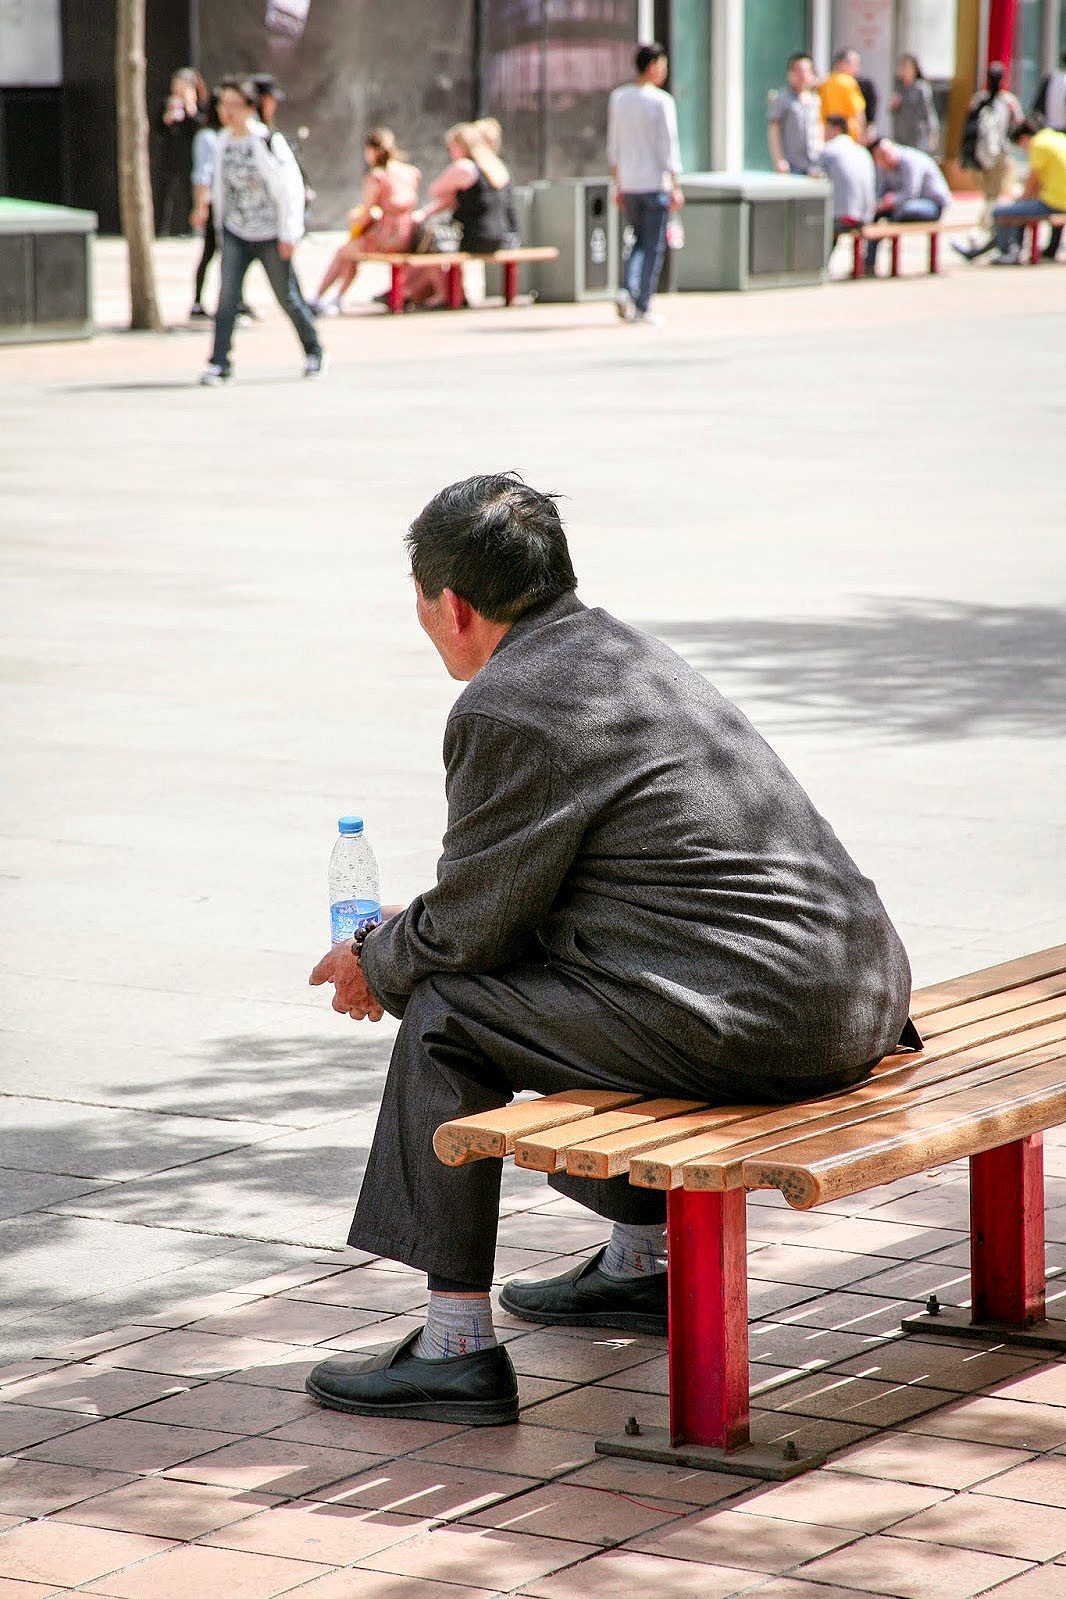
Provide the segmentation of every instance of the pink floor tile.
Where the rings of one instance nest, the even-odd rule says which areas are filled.
[[[305,1390],[305,1379],[314,1366],[340,1349],[342,1345],[304,1346],[292,1346],[277,1343],[266,1345],[274,1351],[273,1355],[262,1363],[242,1368],[235,1379],[246,1385],[284,1389],[302,1394]]]
[[[852,1531],[821,1524],[791,1522],[732,1510],[705,1509],[692,1514],[685,1520],[640,1540],[634,1545],[644,1552],[776,1574],[842,1546],[855,1538]]]
[[[849,1422],[872,1427],[891,1426],[948,1402],[955,1395],[926,1386],[879,1382],[834,1370],[802,1378],[773,1390],[758,1400],[757,1409],[771,1409],[783,1414],[805,1415]]]
[[[775,1578],[749,1594],[746,1599],[856,1599],[856,1589],[847,1588],[793,1578]],[[862,1599],[892,1599],[889,1595],[868,1593],[864,1589]]]
[[[332,1351],[356,1352],[365,1349],[369,1350],[394,1345],[407,1337],[410,1333],[420,1330],[425,1323],[425,1313],[417,1313],[413,1315],[393,1315],[387,1312],[363,1312],[367,1319],[365,1325],[348,1333],[335,1337],[315,1351],[317,1359],[327,1358]]]
[[[427,1288],[424,1275],[414,1276],[376,1269],[372,1266],[364,1266],[324,1283],[293,1289],[271,1303],[275,1306],[302,1304],[309,1307],[317,1303],[323,1312],[332,1310],[334,1314],[343,1309],[400,1313],[422,1308],[427,1302]],[[351,1327],[359,1325],[359,1316],[350,1317]]]
[[[521,1423],[517,1426],[488,1429],[467,1429],[442,1442],[418,1450],[416,1458],[441,1463],[495,1470],[510,1474],[545,1479],[586,1464],[595,1457],[594,1439],[589,1435]]]
[[[306,1496],[339,1481],[347,1482],[375,1466],[378,1457],[355,1451],[289,1442],[270,1435],[233,1441],[224,1447],[172,1468],[166,1474],[169,1478],[249,1491],[257,1490],[282,1498]]]
[[[997,1392],[1000,1397],[1014,1400],[1024,1400],[1050,1405],[1066,1406],[1066,1361],[1057,1361],[1038,1370],[999,1385]]]
[[[455,1435],[460,1429],[448,1424],[377,1417],[362,1417],[322,1408],[303,1395],[298,1416],[274,1428],[274,1435],[282,1439],[354,1450],[371,1454],[390,1457],[426,1447]]]
[[[439,1465],[411,1459],[401,1459],[389,1462],[380,1462],[304,1497],[365,1508],[435,1519],[452,1519],[473,1514],[501,1500],[509,1499],[537,1486],[533,1479]]]
[[[748,1489],[759,1486],[755,1480],[738,1475],[604,1456],[568,1477],[567,1482],[576,1486],[595,1487],[641,1499],[651,1499],[691,1507],[706,1506],[734,1498]]]
[[[885,1344],[877,1349],[843,1362],[837,1370],[876,1380],[923,1384],[956,1393],[964,1393],[1002,1383],[1031,1371],[1035,1363],[1032,1357],[998,1348],[987,1350],[968,1341],[929,1340],[907,1337]],[[1010,1397],[1023,1397],[1011,1391]]]
[[[971,1439],[980,1442],[1040,1452],[1066,1442],[1066,1409],[992,1396],[981,1396],[961,1400],[909,1422],[906,1431],[911,1432]]]
[[[165,1373],[192,1378],[200,1378],[236,1373],[275,1361],[285,1352],[306,1356],[303,1346],[289,1346],[268,1340],[210,1334],[184,1329],[160,1333],[150,1339],[126,1346],[97,1357],[96,1364],[102,1366]]]
[[[1066,1572],[1062,1566],[1057,1564],[1037,1567],[1007,1582],[995,1590],[993,1599],[1062,1599],[1066,1589]]]
[[[129,1475],[111,1471],[25,1459],[0,1459],[0,1506],[6,1514],[30,1517],[44,1516],[133,1481]]]
[[[183,1393],[187,1385],[170,1377],[138,1372],[108,1370],[89,1363],[59,1368],[41,1376],[29,1378],[4,1390],[4,1402],[77,1412],[91,1416],[115,1415],[175,1394]]]
[[[311,1404],[303,1395],[226,1380],[216,1380],[137,1410],[131,1419],[215,1430],[236,1434],[257,1434],[276,1428],[305,1414]]]
[[[614,1374],[656,1358],[654,1351],[624,1335],[613,1335],[608,1330],[593,1338],[572,1336],[571,1331],[544,1329],[519,1336],[508,1341],[508,1352],[517,1372],[574,1382],[587,1382]]]
[[[239,1551],[188,1545],[164,1552],[115,1576],[109,1576],[84,1591],[107,1595],[109,1599],[189,1599],[193,1594],[209,1599],[272,1599],[331,1569],[326,1566]]]
[[[1066,1508],[1066,1455],[1051,1454],[1008,1470],[990,1481],[981,1482],[980,1494]]]
[[[369,1318],[364,1311],[285,1297],[275,1297],[256,1301],[224,1314],[206,1317],[193,1324],[191,1330],[200,1334],[212,1334],[306,1346],[326,1342],[366,1324]]]
[[[734,1567],[720,1567],[628,1551],[616,1551],[596,1556],[551,1576],[523,1587],[522,1594],[542,1599],[632,1599],[642,1594],[651,1599],[729,1599],[765,1580],[765,1574],[752,1570],[744,1571]],[[761,1599],[764,1589],[759,1587],[751,1599]]]
[[[577,1388],[535,1406],[524,1412],[523,1423],[588,1433],[595,1437],[618,1433],[623,1430],[629,1417],[635,1415],[642,1426],[665,1427],[669,1425],[669,1404],[665,1396],[641,1393],[637,1394],[624,1390],[588,1386]]]
[[[308,1583],[292,1595],[292,1599],[498,1599],[498,1591],[430,1580],[422,1577],[413,1585],[408,1579],[390,1574],[371,1571],[361,1567],[331,1573]]]
[[[3,1562],[2,1574],[9,1579],[46,1583],[65,1588],[92,1581],[171,1546],[167,1540],[99,1529],[78,1527],[53,1520],[39,1520],[26,1523],[7,1533],[1,1545]]]
[[[469,1526],[439,1527],[396,1544],[360,1562],[360,1567],[418,1579],[429,1577],[508,1592],[578,1560],[589,1550],[586,1545]]]
[[[806,1564],[796,1576],[868,1594],[886,1594],[905,1599],[970,1599],[1026,1569],[1019,1560],[878,1534]]]
[[[14,1383],[21,1382],[28,1377],[44,1374],[66,1363],[58,1359],[33,1358],[16,1362],[0,1368],[0,1391]]]
[[[889,1481],[876,1482],[860,1476],[847,1477],[840,1473],[819,1470],[783,1483],[756,1489],[746,1495],[743,1501],[731,1507],[740,1512],[867,1532],[882,1531],[897,1522],[949,1499],[945,1490]]]
[[[209,1534],[202,1542],[210,1546],[243,1550],[330,1565],[346,1565],[419,1533],[426,1523],[416,1518],[366,1511],[352,1507],[300,1501],[278,1507]]]
[[[8,1579],[0,1575],[0,1599],[49,1599],[56,1591],[52,1583],[41,1584]]]
[[[61,1352],[66,1360],[79,1361],[135,1343],[158,1334],[158,1327],[150,1325],[130,1325],[93,1335],[64,1346]]]
[[[346,1270],[346,1266],[320,1263],[286,1268],[244,1284],[242,1291],[247,1294],[267,1296],[314,1282],[322,1282]]]
[[[158,1311],[140,1316],[143,1322],[166,1328],[179,1328],[211,1315],[227,1313],[249,1303],[252,1297],[248,1292],[223,1290],[189,1298],[161,1306]]]
[[[687,1507],[665,1501],[641,1500],[611,1492],[557,1482],[521,1495],[469,1517],[473,1523],[498,1529],[608,1546],[628,1541],[688,1514]]]
[[[219,1431],[161,1425],[118,1418],[89,1423],[75,1432],[48,1440],[24,1452],[24,1458],[46,1460],[63,1464],[100,1467],[137,1473],[159,1471],[233,1441],[233,1435]]]
[[[84,1414],[18,1405],[0,1404],[0,1455],[28,1448],[42,1441],[82,1428],[92,1420]]]
[[[849,1422],[821,1420],[770,1411],[752,1410],[751,1439],[756,1443],[784,1448],[791,1444],[801,1455],[833,1453],[871,1436],[873,1429]]]
[[[828,1463],[829,1470],[951,1489],[963,1489],[983,1482],[1024,1463],[1029,1457],[1021,1451],[956,1438],[927,1436],[911,1432],[879,1434],[841,1453]]]
[[[1049,1560],[1066,1552],[1066,1510],[1044,1505],[993,1497],[978,1491],[960,1494],[897,1525],[893,1530],[895,1537],[920,1539],[945,1545],[1026,1559]]]
[[[273,1502],[270,1496],[197,1483],[180,1482],[158,1476],[140,1479],[59,1513],[57,1519],[66,1523],[189,1540],[260,1512]]]

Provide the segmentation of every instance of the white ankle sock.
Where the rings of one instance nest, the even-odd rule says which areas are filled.
[[[454,1358],[495,1346],[498,1342],[494,1329],[490,1296],[458,1296],[430,1291],[426,1324],[411,1350],[416,1357],[433,1359]]]
[[[615,1222],[600,1267],[605,1275],[619,1279],[633,1279],[666,1273],[667,1268],[667,1230],[665,1225],[640,1226]]]

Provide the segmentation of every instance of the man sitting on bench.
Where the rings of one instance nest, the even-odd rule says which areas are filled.
[[[505,473],[471,478],[443,490],[420,513],[407,533],[419,620],[452,677],[467,684],[449,715],[444,746],[449,817],[435,885],[355,944],[338,945],[317,964],[310,982],[334,984],[333,1008],[356,1019],[379,1019],[384,1009],[402,1018],[349,1243],[429,1273],[427,1326],[384,1352],[326,1359],[306,1381],[317,1402],[345,1411],[492,1425],[517,1418],[517,1387],[508,1354],[495,1340],[490,1304],[502,1164],[490,1159],[450,1168],[437,1160],[430,1141],[441,1122],[503,1106],[517,1090],[618,1089],[718,1103],[792,1101],[857,1083],[901,1038],[911,990],[907,957],[878,896],[791,774],[738,710],[663,643],[581,602],[554,498]],[[627,1184],[557,1175],[548,1181],[615,1223],[607,1250],[553,1282],[510,1282],[501,1298],[511,1312],[532,1321],[666,1332],[665,1194]]]
[[[878,173],[876,220],[893,223],[937,221],[951,201],[951,192],[937,163],[925,152],[882,138],[873,142],[870,147]],[[866,255],[866,272],[873,276],[879,240],[867,240]]]

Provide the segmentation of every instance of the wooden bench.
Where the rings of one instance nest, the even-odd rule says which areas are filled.
[[[900,276],[901,246],[906,237],[926,237],[928,241],[928,272],[935,275],[939,270],[939,240],[943,233],[974,230],[973,221],[940,220],[921,222],[875,222],[854,230],[846,230],[841,236],[851,237],[853,244],[853,277],[860,280],[865,274],[865,245],[868,240],[891,240],[891,277]]]
[[[463,268],[467,263],[479,262],[502,267],[505,305],[511,306],[517,297],[520,268],[524,265],[557,259],[559,252],[555,246],[518,246],[484,254],[459,251],[447,253],[403,253],[369,252],[360,256],[359,260],[387,264],[391,270],[388,309],[392,314],[404,311],[406,274],[409,267],[427,267],[445,272],[448,309],[460,309],[463,304]]]
[[[1042,260],[1039,245],[1039,231],[1041,226],[1046,224],[1051,227],[1066,227],[1066,213],[1056,212],[1043,217],[1024,219],[1019,219],[1014,222],[1007,221],[1004,225],[1020,227],[1028,238],[1030,264],[1037,264]]]
[[[524,1168],[604,1179],[627,1172],[630,1182],[667,1193],[670,1427],[598,1441],[597,1451],[781,1479],[821,1463],[823,1456],[758,1448],[749,1442],[748,1348],[745,1195],[748,1189],[777,1188],[797,1210],[853,1195],[965,1156],[971,1161],[971,1314],[942,1309],[930,1300],[926,1314],[906,1319],[904,1329],[1011,1339],[1051,1348],[1066,1348],[1066,1322],[1048,1322],[1045,1312],[1042,1132],[1066,1121],[1066,949],[1065,945],[916,992],[911,1009],[925,1040],[921,1053],[897,1053],[880,1062],[869,1078],[853,1090],[789,1105],[706,1106],[608,1091],[565,1092],[447,1123],[438,1128],[433,1147],[446,1164],[510,1155]]]

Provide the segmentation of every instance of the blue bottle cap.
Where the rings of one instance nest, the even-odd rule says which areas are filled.
[[[339,833],[343,835],[357,835],[362,833],[364,828],[363,819],[358,816],[350,815],[339,818],[338,823]]]

